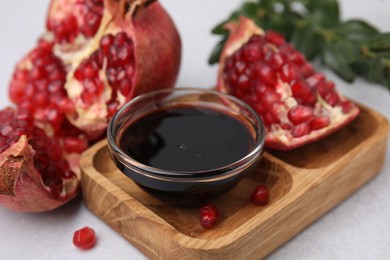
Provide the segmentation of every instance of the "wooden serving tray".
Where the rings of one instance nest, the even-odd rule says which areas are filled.
[[[361,113],[353,123],[340,131],[316,143],[288,152],[266,151],[257,171],[243,180],[228,192],[213,201],[219,209],[221,216],[219,224],[212,230],[203,229],[199,224],[198,207],[174,207],[159,200],[146,193],[119,171],[109,158],[108,148],[105,140],[92,147],[83,154],[81,160],[83,195],[88,208],[146,255],[154,259],[197,259],[201,258],[234,259],[262,258],[285,242],[343,200],[376,175],[383,166],[387,144],[388,122],[383,116],[365,107],[361,107]],[[249,200],[249,194],[258,183],[265,183],[270,189],[271,200],[267,206],[259,207],[252,205]]]

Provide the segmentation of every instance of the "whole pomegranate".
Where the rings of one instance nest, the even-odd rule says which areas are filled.
[[[77,194],[79,179],[78,161],[81,153],[93,142],[103,137],[109,120],[122,105],[137,95],[157,89],[173,87],[179,71],[181,54],[181,41],[176,28],[170,17],[157,1],[136,0],[52,0],[49,9],[47,21],[47,30],[40,38],[37,44],[17,65],[9,86],[9,97],[17,106],[17,112],[12,112],[16,116],[2,116],[1,123],[8,126],[0,138],[0,156],[0,191],[1,197],[0,204],[18,211],[40,211],[49,210],[61,205]],[[21,132],[18,126],[19,111],[27,111],[29,124]],[[20,159],[19,165],[14,163],[14,158]],[[10,108],[1,113],[10,114]],[[6,139],[10,138],[16,142],[10,143]],[[35,145],[34,140],[40,140],[39,145]]]
[[[21,109],[17,111],[11,108],[7,108],[0,111],[0,204],[14,210],[21,211],[45,211],[53,209],[65,203],[77,195],[79,188],[79,179],[76,173],[71,170],[71,165],[63,158],[66,156],[59,141],[46,135],[44,131],[34,125],[33,120],[28,111]]]
[[[267,129],[266,146],[277,149],[288,150],[313,142],[328,135],[352,121],[359,114],[359,109],[352,103],[336,91],[334,83],[326,79],[324,75],[316,72],[304,56],[287,43],[282,35],[272,31],[265,32],[249,19],[242,16],[237,23],[231,23],[226,26],[230,34],[220,57],[218,83],[217,87],[219,91],[230,93],[248,103],[261,117]]]

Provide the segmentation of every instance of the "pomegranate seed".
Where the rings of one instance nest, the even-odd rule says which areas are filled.
[[[291,63],[285,63],[281,68],[281,78],[285,81],[289,83],[300,78],[300,72],[298,68],[295,64]]]
[[[270,54],[270,56],[268,62],[271,66],[271,67],[275,69],[279,69],[285,62],[281,54],[277,52]]]
[[[131,82],[128,80],[123,80],[120,84],[120,92],[126,97],[128,96],[131,90]]]
[[[46,117],[49,123],[50,122],[53,126],[55,128],[61,127],[60,126],[63,120],[64,116],[58,112],[58,110],[51,108],[49,108],[46,112]]]
[[[114,36],[111,34],[107,34],[109,35],[106,35],[101,39],[100,46],[102,50],[105,55],[108,55],[110,51],[110,47],[111,47],[114,41]]]
[[[236,72],[238,75],[242,74],[245,70],[246,66],[244,62],[240,61],[236,62],[235,66]]]
[[[310,126],[311,130],[317,130],[326,127],[330,124],[330,118],[327,116],[317,116],[319,117],[314,117],[310,122]]]
[[[116,101],[112,101],[114,102],[110,102],[107,106],[108,116],[110,119],[116,112],[119,106],[119,103]]]
[[[254,64],[252,68],[254,73],[266,84],[273,86],[276,85],[277,81],[277,76],[273,69],[268,65],[262,62],[256,62],[258,63]]]
[[[238,87],[241,89],[248,89],[250,86],[250,79],[245,75],[241,75],[238,80]]]
[[[346,114],[352,110],[354,106],[350,101],[345,101],[341,102],[342,111],[345,115]]]
[[[280,34],[274,31],[270,30],[268,30],[265,37],[266,37],[266,40],[278,46],[282,45],[286,43],[284,37]]]
[[[269,200],[269,190],[267,186],[262,184],[260,184],[256,186],[250,197],[253,204],[259,206],[263,206],[268,204]]]
[[[300,69],[303,77],[308,77],[314,74],[315,72],[313,67],[311,63],[306,62],[306,63],[302,65]]]
[[[74,232],[73,239],[73,243],[77,248],[84,249],[84,250],[92,248],[95,244],[96,242],[95,231],[91,228],[87,226]]]
[[[249,63],[254,62],[262,58],[262,54],[261,50],[258,45],[259,44],[255,44],[251,43],[251,44],[246,45],[244,49],[243,50],[243,59],[245,63]]]
[[[319,84],[320,83],[325,83],[325,76],[323,74],[319,73],[316,73],[310,76],[311,77],[306,78],[307,83],[311,86],[309,87],[313,87]]]
[[[301,137],[310,133],[310,128],[307,122],[296,125],[293,126],[291,133],[294,137]]]
[[[217,210],[214,205],[210,204],[207,204],[200,209],[200,223],[204,228],[209,229],[213,228],[216,224],[218,220],[219,214]]]
[[[116,35],[114,41],[115,39],[115,43],[116,45],[120,45],[124,44],[127,38],[127,36],[125,32],[121,32]]]
[[[316,99],[314,94],[308,83],[304,80],[299,80],[295,82],[294,82],[292,86],[291,87],[292,93],[295,98],[300,100],[307,104],[311,104],[315,103]]]
[[[96,33],[100,25],[101,19],[102,17],[100,13],[95,13],[91,12],[86,14],[85,19],[86,23],[80,29],[83,34],[88,37],[93,37]]]
[[[0,134],[3,136],[9,136],[7,135],[13,131],[13,127],[12,126],[8,124],[5,124],[1,126],[0,129]]]
[[[273,103],[280,101],[281,97],[279,94],[272,90],[267,90],[266,92],[262,93],[262,95],[261,97],[265,107],[267,108],[271,108]]]
[[[75,137],[66,137],[63,142],[64,148],[67,153],[76,153],[80,154],[85,150],[88,148],[88,144],[87,140]]]
[[[339,104],[340,103],[340,99],[337,93],[335,92],[331,92],[327,94],[324,99],[325,99],[326,102],[333,107]]]
[[[313,115],[313,110],[312,108],[300,105],[299,105],[290,109],[288,113],[288,117],[290,121],[294,124],[299,124],[308,121]]]

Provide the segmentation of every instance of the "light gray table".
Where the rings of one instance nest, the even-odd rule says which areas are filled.
[[[76,200],[57,210],[48,213],[30,214],[11,212],[0,207],[0,259],[145,259],[144,255],[87,210],[81,200]],[[390,259],[390,155],[388,152],[384,168],[379,176],[272,254],[268,259]],[[206,62],[209,54],[217,39],[209,33],[210,29],[239,4],[241,0],[215,0],[211,1],[179,0],[161,0],[176,22],[181,33],[184,49],[181,73],[177,85],[182,86],[211,87],[216,83],[216,67],[209,67]],[[0,104],[2,108],[8,104],[7,87],[14,65],[34,44],[43,27],[48,0],[26,1],[3,1],[0,10]],[[325,71],[328,76],[336,82],[341,92],[354,99],[380,112],[390,118],[390,93],[380,86],[373,85],[361,80],[349,85],[340,80],[329,71]],[[383,30],[390,31],[390,0],[342,0],[343,17],[364,17]],[[88,224],[95,229],[98,237],[98,243],[93,250],[83,252],[75,248],[71,242],[73,231]]]

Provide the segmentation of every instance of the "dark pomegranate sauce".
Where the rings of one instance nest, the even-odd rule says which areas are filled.
[[[134,159],[139,162],[149,166],[165,170],[180,171],[201,171],[210,170],[226,166],[239,160],[248,154],[254,146],[254,139],[245,123],[238,118],[225,112],[208,108],[203,108],[187,106],[173,106],[160,109],[144,116],[138,119],[125,128],[119,142],[121,149]]]

